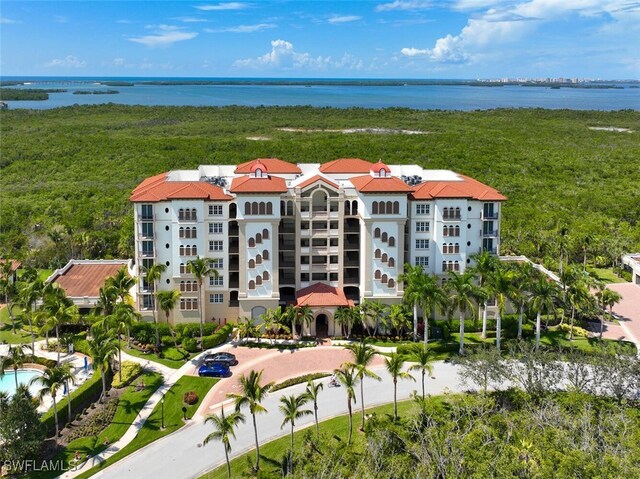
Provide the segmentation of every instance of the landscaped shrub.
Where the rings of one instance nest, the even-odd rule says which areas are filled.
[[[229,323],[220,328],[214,335],[208,336],[203,337],[203,349],[209,349],[218,346],[226,341],[233,330],[233,324]]]
[[[111,399],[104,407],[101,411],[95,414],[85,423],[80,426],[72,428],[68,436],[68,441],[70,442],[76,439],[84,437],[97,436],[110,424],[117,410],[118,403],[118,399]]]
[[[189,352],[193,352],[197,351],[197,343],[195,339],[193,338],[188,337],[183,339],[182,344],[182,348]]]
[[[192,405],[197,403],[199,399],[198,394],[194,391],[189,391],[184,394],[183,398],[183,402],[188,405]]]
[[[173,337],[169,335],[166,335],[161,337],[161,342],[163,346],[167,347],[171,346],[175,346],[176,342]]]
[[[189,358],[189,352],[182,349],[177,348],[173,347],[168,349],[163,350],[163,355],[165,359],[176,361],[183,361]]]
[[[585,329],[582,328],[574,325],[573,329],[573,333],[574,337],[589,337],[591,336],[590,332]],[[566,332],[569,333],[572,327],[568,324],[564,323],[560,325],[559,324],[558,329]]]
[[[123,361],[121,371],[122,381],[119,380],[119,375],[115,375],[112,383],[112,387],[116,388],[120,388],[128,385],[142,372],[142,368],[140,364],[136,362],[128,361]]]
[[[302,383],[306,383],[310,380],[314,380],[330,376],[330,373],[313,373],[288,379],[275,385],[271,389],[271,393],[285,388],[291,386]]]
[[[155,343],[155,323],[143,322],[139,322],[132,325],[130,331],[131,336],[136,340],[142,343]],[[159,337],[170,336],[170,331],[168,323],[159,323],[158,325]]]
[[[175,329],[180,338],[199,338],[200,334],[200,323],[182,323],[175,326]],[[205,323],[203,326],[203,330],[204,336],[209,336],[213,334],[219,326],[214,323]]]

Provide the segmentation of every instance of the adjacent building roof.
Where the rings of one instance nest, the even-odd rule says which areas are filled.
[[[287,188],[286,181],[280,177],[272,176],[257,178],[248,176],[245,176],[234,178],[229,191],[236,194],[240,194],[244,193],[249,194],[276,193],[287,193]]]
[[[347,299],[342,288],[338,288],[322,283],[316,283],[308,287],[300,289],[296,292],[297,306],[326,307],[353,306],[353,301]]]
[[[4,265],[7,261],[11,263],[11,271],[14,272],[22,266],[22,264],[19,260],[11,259],[0,259],[0,264]]]
[[[72,260],[61,269],[56,270],[47,280],[48,283],[57,283],[66,293],[70,298],[98,298],[100,289],[104,284],[106,279],[112,276],[121,268],[128,265],[128,260]]]
[[[496,190],[472,178],[462,175],[458,175],[462,181],[426,181],[416,186],[411,198],[418,200],[428,200],[440,198],[468,198],[483,201],[505,201],[507,198]]]
[[[412,187],[408,186],[405,182],[398,178],[394,177],[390,177],[380,178],[369,175],[355,177],[350,179],[351,183],[354,185],[358,192],[365,193],[409,193],[413,191]]]
[[[167,181],[167,173],[164,173],[148,178],[141,183],[133,190],[130,200],[134,202],[156,202],[174,199],[199,199],[225,201],[232,200],[233,197],[224,193],[223,189],[210,183],[203,181]]]
[[[341,158],[343,159],[338,159],[325,163],[320,166],[320,171],[324,173],[336,174],[345,173],[369,173],[372,167],[372,163],[362,159],[356,158]]]
[[[236,174],[246,174],[252,172],[252,167],[258,162],[263,163],[269,173],[280,174],[301,174],[302,172],[300,168],[295,164],[291,163],[275,158],[265,158],[263,159],[259,158],[241,164],[237,166],[234,172]]]
[[[315,183],[319,181],[321,181],[334,188],[337,189],[339,188],[339,185],[337,184],[325,177],[320,175],[316,175],[304,181],[300,184],[297,186],[300,188],[304,188]]]

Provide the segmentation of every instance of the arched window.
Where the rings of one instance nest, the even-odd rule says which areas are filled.
[[[378,203],[379,202],[375,201],[372,204],[372,214],[378,214],[379,212]]]
[[[263,228],[262,237],[264,239],[269,239],[269,230],[265,228],[264,230]]]
[[[269,260],[269,251],[265,249],[264,251],[263,249],[262,257],[264,261]]]
[[[391,201],[387,201],[386,204],[386,214],[392,214],[393,210],[393,204]]]
[[[382,254],[381,260],[384,264],[385,263],[388,261],[388,257],[387,253],[383,253],[385,254]]]
[[[381,272],[380,270],[376,270],[374,274],[374,279],[376,279],[377,280],[381,278]]]
[[[261,233],[257,233],[255,239],[256,244],[261,244],[262,242],[262,237]]]
[[[385,214],[386,212],[385,202],[381,201],[379,204],[379,208],[378,213],[381,214]]]
[[[256,279],[256,285],[262,285],[262,279],[260,275],[258,275]]]
[[[191,212],[191,218],[192,220],[196,220],[197,216],[197,211],[196,209],[192,209]]]
[[[262,176],[262,169],[258,168],[255,171],[255,176],[259,178],[263,177]]]
[[[383,242],[387,242],[388,238],[388,234],[385,232],[383,232],[381,236],[381,241]]]
[[[444,261],[442,263],[442,270],[445,271],[447,270],[447,263],[448,262]]]
[[[264,271],[262,275],[262,279],[265,281],[268,281],[269,279],[269,275],[268,271]]]
[[[179,238],[184,238],[185,236],[185,232],[183,227],[180,227],[179,230]]]
[[[351,213],[350,201],[346,200],[344,204],[345,211],[344,212],[345,215],[350,215]]]
[[[387,286],[390,288],[394,288],[395,286],[395,282],[392,277],[388,280],[388,282]]]
[[[248,289],[251,290],[255,290],[256,286],[256,284],[254,280],[250,280],[248,285]]]
[[[381,233],[380,228],[375,228],[374,233],[374,238],[379,238]]]
[[[294,214],[294,205],[293,201],[288,201],[287,204],[287,215],[289,216],[293,216]]]
[[[191,249],[191,255],[196,256],[197,254],[197,245],[193,245]]]
[[[261,215],[265,215],[266,213],[266,206],[265,202],[260,202],[259,205],[259,214]]]
[[[178,212],[179,216],[179,219],[184,219],[184,209],[182,208],[180,208]]]
[[[258,264],[262,264],[262,257],[259,253],[256,257],[255,263]]]
[[[352,200],[351,214],[353,215],[357,215],[358,211],[358,203],[355,199],[353,202]]]
[[[192,281],[192,290],[193,292],[197,292],[198,290],[198,284],[195,280],[193,283]]]
[[[247,202],[246,202],[244,206],[244,214],[246,215],[250,215],[251,213],[251,203]]]
[[[180,274],[185,274],[187,271],[187,269],[184,263],[180,263],[179,268]]]
[[[392,235],[388,240],[388,245],[391,247],[395,247],[395,239]]]
[[[237,207],[236,203],[231,203],[229,206],[229,217],[232,218],[236,218],[237,214]]]
[[[378,259],[381,257],[381,251],[380,249],[376,249],[374,255],[375,258]]]
[[[271,202],[268,202],[266,206],[266,214],[271,215],[273,214],[273,207]]]
[[[180,290],[181,292],[185,291],[185,283],[186,282],[182,281],[180,283]]]
[[[445,226],[443,226],[443,236],[448,236],[448,228],[445,224]]]
[[[182,256],[185,254],[185,247],[182,245],[180,245],[179,250],[179,255]]]
[[[391,267],[395,267],[395,261],[393,257],[390,257],[388,261],[388,266]]]
[[[254,216],[255,215],[259,214],[258,202],[252,202],[251,208],[251,212]]]
[[[254,259],[250,259],[248,263],[248,268],[251,269],[255,268],[255,261]]]
[[[400,205],[398,201],[395,201],[393,204],[393,213],[395,214],[399,214],[399,207]]]
[[[284,201],[280,201],[280,212],[281,216],[285,216],[286,214],[286,202]]]
[[[455,261],[454,264],[454,269],[455,271],[459,271],[460,269],[459,261]]]
[[[248,242],[248,246],[251,247],[255,247],[256,243],[255,244],[255,239],[253,238],[249,238]]]
[[[383,276],[382,274],[381,281],[383,284],[387,284],[388,280],[388,277],[385,273]]]
[[[455,253],[459,253],[460,251],[460,247],[459,243],[455,243],[455,247],[454,251]]]
[[[456,237],[460,236],[460,228],[459,226],[455,226],[455,235]]]

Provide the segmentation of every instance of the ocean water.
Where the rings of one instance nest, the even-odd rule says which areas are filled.
[[[499,87],[474,86],[464,81],[428,81],[417,83],[411,80],[383,81],[367,80],[309,80],[307,84],[300,84],[304,80],[225,79],[208,79],[211,84],[193,84],[207,79],[131,78],[41,78],[3,77],[2,81],[20,80],[27,83],[12,88],[67,89],[65,93],[50,93],[47,101],[9,101],[9,108],[49,109],[77,104],[95,104],[112,103],[132,105],[199,106],[221,106],[232,105],[255,106],[284,106],[307,105],[322,107],[348,108],[352,107],[375,108],[404,107],[418,109],[465,110],[480,110],[498,108],[534,108],[596,110],[640,109],[640,90],[637,83],[618,83],[616,89],[531,87],[515,85],[507,85]],[[117,90],[118,94],[84,95],[73,94],[76,90],[93,91]],[[132,81],[135,86],[108,86],[100,82]],[[151,84],[146,82],[170,82],[174,84]]]

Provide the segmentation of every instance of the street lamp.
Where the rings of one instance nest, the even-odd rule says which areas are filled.
[[[164,406],[165,400],[164,395],[161,399],[161,429],[163,430],[165,429],[164,420]]]

